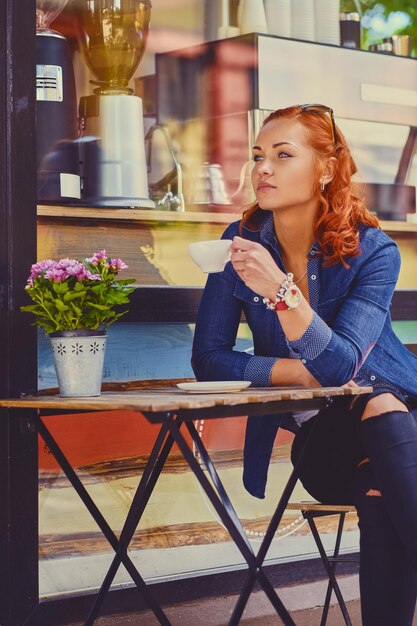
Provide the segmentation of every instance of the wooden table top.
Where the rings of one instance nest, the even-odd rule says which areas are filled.
[[[231,406],[292,400],[299,400],[347,395],[352,396],[371,392],[373,387],[334,387],[312,388],[251,387],[238,392],[195,393],[180,390],[176,386],[161,388],[148,388],[139,390],[129,390],[118,392],[112,392],[104,391],[99,397],[61,397],[57,395],[35,395],[12,399],[0,399],[0,407],[17,408],[30,408],[91,411],[130,410],[148,412],[174,411],[184,409],[197,409],[220,406]]]

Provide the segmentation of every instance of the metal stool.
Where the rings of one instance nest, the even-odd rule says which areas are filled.
[[[317,502],[292,502],[287,505],[287,510],[296,510],[301,511],[303,517],[307,520],[329,579],[322,615],[320,626],[326,626],[332,591],[334,591],[344,619],[346,626],[352,626],[345,602],[335,576],[337,562],[353,562],[358,563],[358,559],[340,556],[339,552],[345,517],[347,513],[356,511],[355,507],[350,505],[333,505],[321,504]],[[329,556],[325,550],[316,525],[314,519],[318,517],[330,516],[328,515],[339,515],[339,521],[333,555]]]

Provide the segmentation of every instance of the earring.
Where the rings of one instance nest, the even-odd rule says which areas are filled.
[[[325,189],[325,185],[324,181],[321,181],[320,184],[320,190],[322,193]]]

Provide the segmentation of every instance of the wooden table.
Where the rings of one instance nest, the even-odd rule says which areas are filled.
[[[93,624],[98,614],[101,605],[121,564],[125,567],[162,626],[172,626],[166,615],[128,555],[128,548],[174,442],[175,441],[247,564],[247,577],[228,626],[238,624],[256,580],[261,585],[285,625],[294,626],[293,621],[263,570],[263,563],[297,480],[297,465],[293,470],[276,508],[257,554],[255,554],[214,466],[192,422],[199,419],[230,418],[243,415],[262,415],[324,408],[342,396],[371,392],[371,387],[341,388],[250,388],[243,391],[230,393],[189,393],[172,386],[164,388],[104,392],[100,397],[76,398],[62,398],[57,395],[42,395],[0,400],[0,407],[37,410],[34,419],[34,425],[113,549],[115,555],[85,622],[85,626]],[[133,499],[119,538],[114,533],[85,488],[42,419],[42,415],[69,412],[131,410],[143,413],[150,423],[161,425]],[[185,426],[211,479],[207,477],[182,431]]]

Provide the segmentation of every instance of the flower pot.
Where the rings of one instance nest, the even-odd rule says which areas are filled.
[[[52,346],[54,361],[59,387],[60,395],[64,397],[85,396],[99,396],[101,392],[101,387],[105,350],[107,337],[104,331],[91,331],[65,331],[51,334],[50,338]]]

